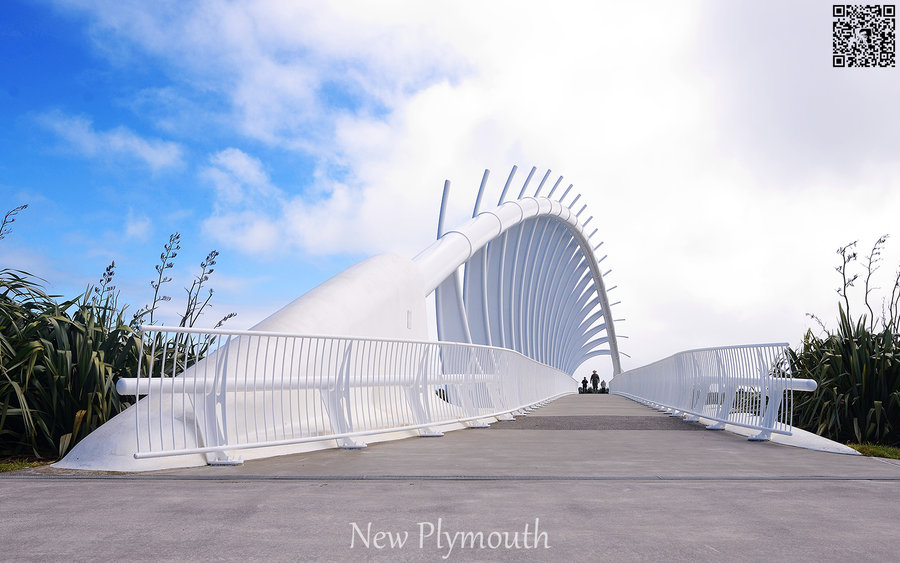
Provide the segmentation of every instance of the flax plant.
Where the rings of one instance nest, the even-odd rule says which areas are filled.
[[[109,284],[113,272],[111,264],[98,286],[91,286],[78,298],[60,303],[45,295],[30,277],[4,272],[0,276],[0,287],[4,287],[4,307],[0,321],[5,336],[0,385],[0,455],[62,456],[75,443],[128,405],[115,391],[115,381],[133,370],[138,361],[139,337],[123,319],[124,308],[118,307],[118,295]]]
[[[204,357],[215,342],[215,337],[196,337],[186,333],[175,333],[168,335],[161,331],[149,334],[145,339],[144,344],[148,362],[143,373],[157,377],[172,376],[189,367]],[[179,327],[194,327],[206,309],[210,307],[214,290],[205,286],[214,270],[219,252],[213,249],[200,264],[200,273],[193,279],[190,287],[185,289],[187,295],[184,313],[180,315]],[[158,275],[157,279],[149,282],[154,291],[153,302],[140,310],[132,321],[132,326],[138,328],[143,318],[149,314],[150,318],[149,324],[153,324],[153,313],[162,302],[171,300],[171,298],[160,294],[160,287],[173,280],[164,273],[174,267],[173,261],[180,249],[180,235],[176,233],[171,236],[160,257],[161,262],[155,266]],[[218,328],[237,314],[229,313],[217,322],[214,328]]]
[[[167,274],[173,267],[180,245],[180,235],[174,233],[164,247],[156,279],[150,283],[154,291],[152,304],[137,311],[128,323],[124,320],[128,306],[119,303],[120,295],[114,284],[115,262],[106,268],[97,283],[89,285],[83,294],[74,299],[60,301],[42,291],[42,280],[26,272],[8,269],[0,269],[0,457],[61,457],[86,435],[129,406],[132,398],[118,396],[114,385],[120,377],[134,377],[140,364],[142,373],[147,374],[155,359],[151,355],[152,346],[145,346],[142,355],[139,327],[147,316],[152,320],[160,304],[171,299],[161,293],[161,287],[172,280]],[[204,298],[199,297],[219,253],[212,251],[201,265],[201,273],[190,288],[182,326],[192,326],[210,303],[212,291]],[[162,342],[156,353],[174,353],[183,368],[204,357],[213,341],[180,342],[176,340]],[[0,224],[0,240],[10,234],[15,215],[27,206],[21,206],[7,213]],[[230,313],[219,324],[235,315]]]
[[[900,270],[896,273],[890,297],[883,300],[881,317],[876,319],[870,298],[873,292],[873,275],[878,269],[882,249],[887,239],[886,235],[877,240],[867,258],[865,268],[864,306],[869,315],[861,314],[855,320],[850,313],[849,290],[859,276],[848,271],[855,259],[854,243],[840,248],[841,265],[836,268],[843,282],[837,291],[841,299],[838,306],[839,320],[837,330],[830,331],[815,317],[825,333],[819,336],[808,330],[800,347],[790,350],[791,367],[796,376],[814,379],[819,384],[816,392],[797,396],[793,421],[800,427],[840,442],[868,442],[890,446],[900,444],[900,343],[898,305],[900,298]]]

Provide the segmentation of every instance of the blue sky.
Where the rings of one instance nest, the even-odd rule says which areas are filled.
[[[137,307],[150,300],[154,264],[170,233],[181,232],[183,242],[170,289],[174,308],[208,250],[221,251],[212,285],[217,291],[210,325],[227,312],[239,312],[230,327],[247,328],[292,299],[364,257],[387,251],[413,256],[433,239],[443,180],[453,181],[449,223],[466,220],[484,168],[490,168],[495,199],[511,166],[549,168],[574,183],[597,218],[616,289],[629,368],[686,348],[768,341],[800,341],[811,311],[828,320],[836,316],[835,248],[859,238],[863,247],[894,228],[900,207],[900,130],[894,105],[900,91],[897,69],[832,69],[830,6],[815,1],[594,3],[496,2],[166,2],[61,0],[35,2],[5,1],[0,10],[0,209],[29,204],[0,245],[0,265],[29,271],[46,279],[52,292],[73,296],[115,259],[123,298]],[[900,241],[889,239],[879,285],[889,287],[900,258]]]
[[[352,251],[317,256],[310,261],[303,250],[284,255],[276,251],[262,257],[252,252],[230,252],[198,225],[216,205],[214,156],[225,150],[242,157],[239,147],[256,155],[245,159],[262,161],[271,181],[301,191],[311,183],[316,159],[303,151],[294,151],[241,134],[223,115],[229,112],[227,92],[205,89],[162,56],[154,56],[118,37],[107,37],[90,12],[47,3],[5,2],[0,27],[0,49],[4,53],[3,87],[0,91],[0,114],[5,125],[0,142],[0,187],[5,211],[24,202],[30,206],[14,224],[14,236],[3,242],[10,266],[25,269],[46,279],[51,291],[72,297],[97,277],[111,260],[116,260],[120,288],[126,300],[139,307],[151,297],[149,285],[158,254],[172,232],[181,232],[183,249],[177,261],[176,280],[168,289],[177,302],[208,250],[219,248],[218,270],[220,298],[216,300],[217,314],[226,312],[223,300],[239,310],[247,290],[267,296],[254,298],[252,305],[272,309],[364,256]],[[353,93],[324,86],[321,101],[335,107],[359,107]],[[256,321],[261,312],[250,310]]]

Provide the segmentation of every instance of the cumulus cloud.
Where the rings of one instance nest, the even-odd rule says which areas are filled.
[[[488,197],[496,200],[510,166],[550,168],[574,182],[596,217],[622,303],[616,313],[629,318],[620,331],[633,337],[623,347],[641,363],[684,348],[758,340],[795,340],[805,327],[806,311],[830,311],[835,299],[828,277],[834,248],[857,238],[871,239],[893,226],[900,193],[895,117],[883,113],[898,85],[897,73],[828,69],[829,9],[810,2],[717,2],[585,3],[474,2],[196,3],[185,11],[168,4],[151,10],[142,2],[70,2],[63,3],[90,12],[98,45],[112,35],[172,64],[190,87],[220,92],[238,129],[255,149],[228,148],[212,156],[201,173],[216,192],[216,204],[203,226],[219,240],[253,254],[275,249],[314,254],[401,251],[412,255],[433,239],[442,180],[453,179],[450,224],[467,218],[484,166],[493,170]],[[270,148],[313,156],[317,165],[312,179],[299,189],[274,182],[261,153]]]
[[[434,8],[397,1],[375,4],[360,1],[287,3],[262,0],[240,3],[224,3],[213,0],[200,1],[187,6],[176,3],[157,2],[152,8],[137,0],[112,1],[57,0],[59,7],[88,15],[97,49],[119,64],[129,64],[133,51],[152,54],[178,70],[179,81],[198,92],[217,92],[229,100],[232,122],[244,135],[271,145],[284,145],[314,152],[331,133],[330,107],[335,100],[322,94],[329,84],[344,94],[358,92],[356,111],[370,111],[394,104],[410,91],[456,71],[457,60],[446,36],[433,34]],[[454,13],[449,5],[433,7]]]
[[[153,229],[153,225],[150,218],[143,214],[136,215],[132,209],[129,209],[126,219],[125,226],[125,237],[129,239],[135,239],[143,242],[147,241]]]
[[[238,204],[254,205],[258,207],[264,207],[264,203],[274,198],[278,199],[282,198],[281,191],[272,184],[260,160],[236,148],[228,148],[217,153],[210,158],[209,165],[204,168],[201,174],[214,186],[217,196],[216,205],[221,208],[234,206]]]
[[[204,231],[218,241],[230,248],[235,248],[249,254],[272,254],[282,249],[282,236],[278,227],[278,221],[273,221],[270,216],[255,211],[240,211],[236,212],[228,212],[212,216],[205,220],[203,225]]]
[[[210,156],[208,165],[203,168],[201,175],[213,187],[215,194],[212,214],[203,223],[203,230],[213,239],[229,248],[235,248],[247,253],[260,254],[270,254],[283,250],[283,235],[279,234],[284,196],[272,183],[260,160],[236,148],[228,148]]]
[[[56,134],[71,149],[87,157],[94,158],[104,158],[123,157],[139,161],[155,171],[180,166],[182,162],[182,149],[177,143],[155,139],[144,138],[124,127],[118,127],[105,131],[97,130],[90,119],[82,116],[70,116],[58,111],[43,114],[37,117],[38,124]]]

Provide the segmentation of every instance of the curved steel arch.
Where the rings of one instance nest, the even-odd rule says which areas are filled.
[[[561,175],[546,198],[539,195],[550,173],[549,169],[532,195],[525,195],[535,171],[533,167],[516,200],[504,200],[516,171],[514,166],[497,206],[492,210],[480,211],[489,171],[485,171],[477,197],[472,219],[460,226],[445,232],[443,228],[450,183],[445,183],[438,228],[438,240],[413,258],[425,281],[426,296],[434,292],[439,340],[481,344],[512,349],[536,360],[571,374],[583,361],[601,355],[610,355],[615,376],[621,369],[615,329],[603,276],[595,252],[602,242],[592,247],[590,239],[598,229],[586,235],[586,227],[594,217],[581,221],[584,205],[576,213],[573,208],[580,198],[580,193],[568,204],[562,202],[573,186],[568,187],[559,199],[552,198],[562,180]]]

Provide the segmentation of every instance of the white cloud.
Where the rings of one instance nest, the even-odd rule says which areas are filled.
[[[871,240],[894,225],[900,194],[896,119],[887,98],[897,91],[897,75],[876,70],[848,71],[828,68],[829,10],[815,3],[737,2],[559,3],[502,2],[282,3],[261,1],[241,4],[197,3],[184,12],[173,8],[150,12],[143,3],[84,4],[95,19],[98,43],[111,31],[173,64],[191,85],[223,93],[239,131],[266,146],[311,155],[319,161],[313,184],[298,192],[273,183],[263,160],[232,147],[213,156],[203,173],[217,191],[217,206],[203,226],[222,243],[253,253],[294,249],[308,254],[421,250],[433,237],[443,178],[453,179],[450,224],[467,218],[483,167],[493,168],[489,197],[495,200],[512,163],[522,166],[519,182],[532,164],[567,175],[596,215],[621,304],[616,313],[629,319],[621,331],[633,337],[624,344],[636,365],[684,348],[759,340],[797,340],[806,324],[805,311],[833,314],[832,250],[856,238]],[[327,93],[329,85],[351,100],[335,102]]]
[[[182,162],[182,150],[178,144],[157,139],[148,139],[141,137],[125,127],[118,127],[105,131],[99,131],[95,129],[91,120],[82,116],[71,116],[55,111],[43,114],[37,117],[37,122],[43,127],[55,133],[72,149],[85,156],[92,158],[107,158],[122,156],[140,161],[154,171],[180,166]]]
[[[125,237],[131,239],[136,239],[145,243],[153,231],[153,224],[149,217],[143,214],[135,215],[132,209],[129,209],[125,224]]]
[[[282,195],[279,189],[272,185],[261,161],[236,148],[228,148],[217,153],[210,158],[210,164],[202,170],[201,175],[214,186],[217,196],[216,206],[220,209],[233,207],[239,204],[252,205],[259,207],[265,207],[265,203],[274,198],[280,199]]]
[[[391,105],[407,92],[456,70],[457,61],[446,37],[432,33],[433,8],[406,3],[331,2],[286,3],[263,0],[241,3],[226,3],[210,0],[187,5],[158,3],[151,7],[140,1],[111,1],[57,0],[59,6],[90,15],[94,40],[99,50],[120,65],[132,64],[133,49],[161,58],[180,72],[172,73],[197,91],[222,93],[231,103],[232,122],[243,134],[271,145],[285,145],[313,152],[331,133],[330,103],[320,94],[323,87],[331,83],[344,92],[359,91],[366,108]]]
[[[203,228],[206,233],[223,245],[229,248],[234,248],[249,254],[257,254],[270,255],[279,251],[282,247],[282,234],[276,223],[267,215],[251,211],[230,212],[212,216],[204,221]]]
[[[216,193],[212,215],[203,221],[203,229],[206,234],[225,247],[252,254],[272,255],[284,249],[282,209],[284,194],[272,184],[260,160],[236,148],[228,148],[212,156],[209,160],[210,164],[201,171],[201,176],[211,183]]]
[[[814,0],[798,0],[789,3],[707,2],[701,15],[703,24],[697,43],[696,58],[709,75],[717,77],[717,105],[711,108],[725,134],[721,138],[724,151],[731,152],[755,168],[754,172],[761,183],[779,182],[796,185],[820,174],[840,175],[847,181],[860,173],[868,161],[882,163],[896,161],[894,148],[900,143],[900,128],[888,126],[892,117],[885,112],[894,102],[899,81],[896,73],[873,69],[854,72],[832,67],[830,46],[832,17],[830,6]],[[765,40],[760,39],[760,29],[765,29]]]

